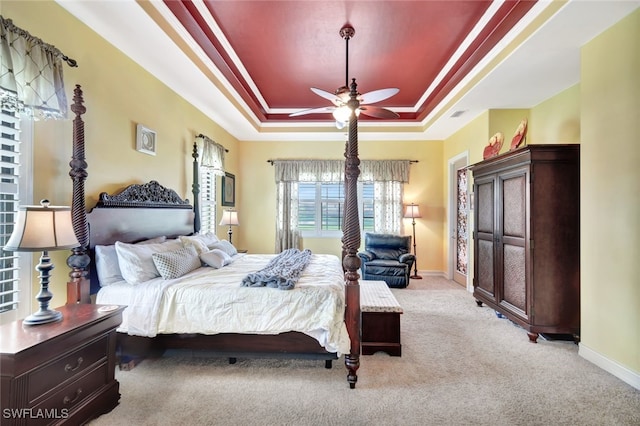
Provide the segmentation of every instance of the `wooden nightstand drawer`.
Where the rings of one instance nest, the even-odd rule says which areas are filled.
[[[60,358],[49,363],[29,374],[28,384],[29,394],[29,402],[33,401],[52,388],[51,383],[61,384],[78,376],[98,361],[102,361],[106,359],[109,346],[108,336],[105,336]]]
[[[107,364],[104,363],[96,368],[60,389],[41,403],[35,406],[32,412],[36,413],[40,412],[47,413],[63,418],[72,414],[75,408],[82,404],[87,398],[106,384],[107,372]],[[29,425],[34,424],[47,424],[51,422],[51,419],[42,419],[42,423],[37,419],[31,419]]]

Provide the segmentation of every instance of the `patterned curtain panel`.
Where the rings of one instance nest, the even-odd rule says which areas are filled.
[[[0,16],[0,104],[3,109],[27,114],[37,119],[66,119],[68,108],[63,79],[63,61],[64,55],[55,47],[46,43],[14,25],[11,20]]]
[[[300,242],[300,232],[298,228],[298,182],[277,182],[277,202],[276,206],[277,210],[276,215],[277,220],[276,227],[276,235],[275,252],[278,253],[290,248],[296,248],[301,249]]]
[[[196,138],[196,142],[201,146],[201,157],[200,166],[210,168],[215,175],[224,176],[224,168],[225,148],[208,137],[204,135],[200,135]]]

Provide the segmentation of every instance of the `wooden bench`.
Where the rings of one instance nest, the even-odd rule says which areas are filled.
[[[363,355],[371,355],[381,350],[392,356],[401,356],[400,323],[400,316],[403,312],[402,308],[387,285],[384,281],[376,281],[360,280],[360,296],[362,316],[362,341],[361,346]]]

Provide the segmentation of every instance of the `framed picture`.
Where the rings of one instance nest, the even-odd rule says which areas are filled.
[[[136,150],[143,153],[151,155],[156,155],[156,146],[157,142],[156,137],[156,132],[140,124],[137,125],[136,142]]]
[[[221,193],[222,197],[221,204],[222,206],[235,207],[235,175],[225,172],[225,174],[222,178],[222,184]]]

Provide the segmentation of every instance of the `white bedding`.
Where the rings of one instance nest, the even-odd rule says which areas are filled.
[[[213,334],[224,333],[275,334],[291,331],[302,332],[314,338],[328,351],[340,355],[350,351],[350,343],[344,320],[345,300],[343,272],[338,257],[331,255],[313,254],[312,258],[293,290],[285,290],[263,287],[241,287],[240,283],[247,274],[261,269],[276,255],[235,255],[233,263],[219,269],[202,267],[179,278],[168,280],[157,278],[135,285],[122,281],[101,288],[97,295],[96,303],[127,305],[119,331],[133,335],[152,337],[158,334],[187,333]]]

